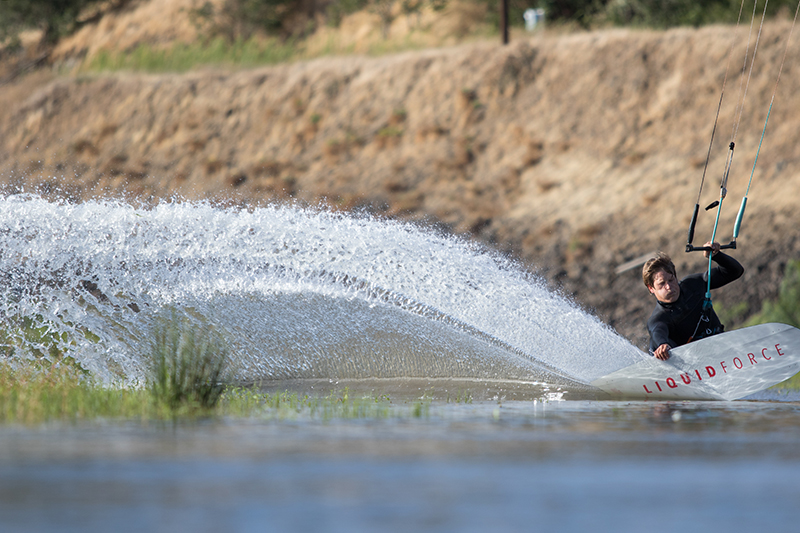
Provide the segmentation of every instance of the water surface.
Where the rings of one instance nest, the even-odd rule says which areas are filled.
[[[107,531],[111,523],[115,531],[529,531],[533,530],[592,531],[795,531],[800,488],[800,405],[794,397],[776,396],[760,401],[716,402],[513,401],[464,404],[431,403],[428,417],[404,416],[382,420],[230,420],[172,424],[105,423],[49,426],[35,429],[0,427],[0,526],[9,531]]]

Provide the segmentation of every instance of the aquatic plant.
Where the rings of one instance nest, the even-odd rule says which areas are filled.
[[[164,403],[174,410],[184,404],[194,404],[203,409],[209,409],[216,405],[225,387],[225,381],[229,374],[229,350],[223,338],[212,329],[204,328],[192,323],[186,318],[181,319],[175,310],[171,310],[166,318],[160,320],[155,330],[148,361],[150,373],[148,387],[157,403]]]
[[[0,362],[0,423],[13,423],[34,424],[52,420],[83,420],[97,418],[148,418],[154,415],[146,390],[107,388],[99,386],[76,366],[66,361],[58,361],[46,368],[36,361],[7,360]]]

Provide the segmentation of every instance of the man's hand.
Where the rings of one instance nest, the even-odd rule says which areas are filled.
[[[653,353],[656,358],[660,360],[667,360],[670,356],[669,352],[670,348],[669,344],[661,344]]]
[[[710,241],[706,243],[705,242],[704,247],[708,247],[712,248],[712,252],[710,252],[706,250],[704,252],[704,257],[709,259],[710,255],[711,255],[715,254],[720,251],[720,244],[716,242],[710,242]]]

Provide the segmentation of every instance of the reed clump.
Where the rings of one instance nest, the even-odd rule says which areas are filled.
[[[191,324],[188,319],[179,319],[176,312],[172,311],[168,318],[161,320],[156,327],[149,355],[149,374],[148,386],[156,404],[163,404],[173,411],[186,407],[206,410],[214,408],[221,396],[227,382],[231,380],[229,349],[223,338],[212,329],[196,324]]]

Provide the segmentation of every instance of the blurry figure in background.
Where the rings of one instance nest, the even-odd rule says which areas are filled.
[[[525,23],[526,31],[531,32],[535,29],[538,23],[544,23],[545,11],[541,8],[536,9],[530,8],[524,12],[523,16]]]
[[[724,327],[711,307],[704,306],[709,271],[693,274],[678,281],[674,264],[668,255],[660,253],[645,263],[642,275],[645,286],[656,298],[656,306],[647,324],[650,337],[650,351],[657,359],[668,360],[670,349],[723,331]],[[744,271],[743,267],[733,258],[721,252],[719,243],[705,243],[713,251],[703,251],[706,258],[710,257],[719,265],[710,270],[711,280],[711,289],[719,288],[741,277]]]

